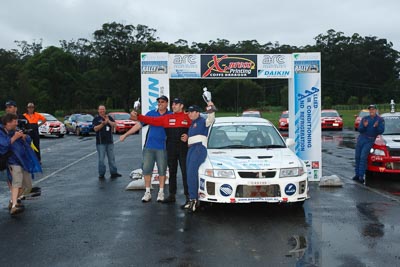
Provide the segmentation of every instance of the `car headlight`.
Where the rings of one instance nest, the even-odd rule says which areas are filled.
[[[282,178],[289,177],[293,177],[300,176],[304,174],[304,169],[301,167],[297,167],[293,168],[285,168],[280,170],[280,174],[279,177]]]
[[[385,156],[385,152],[384,150],[371,148],[370,153],[374,155],[381,156]]]
[[[233,170],[219,169],[206,169],[205,171],[205,175],[210,177],[221,178],[235,178],[235,174]]]

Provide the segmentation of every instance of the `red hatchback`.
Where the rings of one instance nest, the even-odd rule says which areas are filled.
[[[109,115],[115,120],[116,124],[116,126],[114,130],[115,133],[124,133],[126,132],[134,126],[137,122],[132,120],[130,120],[130,114],[126,112],[112,112],[107,115]],[[138,132],[135,133],[139,133],[139,130]]]
[[[377,137],[369,155],[368,160],[368,164],[367,169],[369,173],[385,173],[395,175],[400,178],[400,112],[394,112],[392,113],[385,113],[381,115],[385,122],[385,130],[383,134]]]
[[[332,109],[321,110],[321,126],[322,130],[326,129],[341,130],[343,129],[343,121],[341,117],[337,111]]]

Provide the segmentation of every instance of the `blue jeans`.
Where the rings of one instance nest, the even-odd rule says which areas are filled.
[[[99,176],[104,176],[106,172],[106,167],[104,162],[105,156],[106,155],[107,155],[110,172],[111,175],[117,173],[117,169],[115,161],[114,150],[114,144],[97,144],[96,146],[98,154],[98,168]]]

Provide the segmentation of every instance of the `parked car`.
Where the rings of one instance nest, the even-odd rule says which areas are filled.
[[[367,169],[368,173],[377,174],[382,173],[393,174],[400,178],[400,112],[394,112],[392,113],[385,113],[381,115],[385,122],[385,130],[383,134],[377,137],[369,155],[368,160],[368,164]]]
[[[294,140],[289,138],[285,141],[273,124],[267,120],[262,118],[236,117],[217,117],[214,124],[210,128],[207,149],[207,156],[205,162],[199,167],[199,200],[203,202],[230,203],[246,203],[259,202],[282,203],[292,203],[296,206],[301,206],[308,197],[308,186],[306,166],[288,146],[294,145]]]
[[[246,110],[242,112],[242,117],[257,117],[261,118],[262,116],[260,111],[256,110]]]
[[[289,128],[289,115],[288,111],[283,111],[280,116],[279,120],[279,124],[278,126],[279,130],[283,131],[287,131]]]
[[[343,121],[341,115],[335,110],[331,109],[321,110],[321,126],[322,130],[328,129],[341,130],[343,129]]]
[[[360,111],[358,115],[353,115],[355,116],[354,129],[356,131],[358,131],[359,124],[362,118],[369,115],[369,111],[368,109],[364,109]],[[376,114],[379,115],[379,114],[378,110]]]
[[[46,118],[46,122],[39,127],[39,135],[42,136],[55,135],[60,138],[64,136],[65,133],[66,135],[66,129],[65,125],[52,115],[47,113],[40,113]],[[39,121],[40,124],[43,121]]]
[[[80,135],[88,135],[92,132],[94,132],[93,126],[92,122],[94,118],[92,115],[88,114],[71,114],[68,119],[64,122],[66,127],[67,133],[74,133],[79,136]]]
[[[130,114],[126,112],[112,112],[107,115],[111,116],[114,119],[116,123],[116,127],[114,129],[114,133],[124,133],[126,132],[134,126],[137,122],[132,120],[130,120]],[[138,134],[140,132],[138,131],[134,134]]]

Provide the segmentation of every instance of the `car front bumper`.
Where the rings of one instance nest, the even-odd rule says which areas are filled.
[[[279,203],[285,203],[302,202],[309,198],[308,195],[308,186],[307,175],[303,174],[302,176],[290,178],[254,178],[256,179],[242,178],[229,179],[223,178],[214,178],[202,175],[199,178],[199,201],[221,203],[249,203],[256,202]]]

